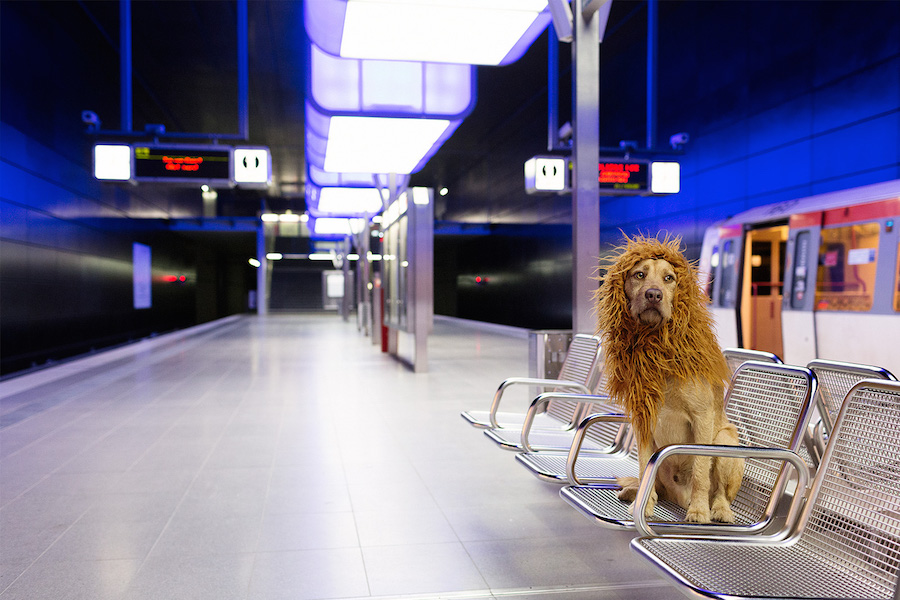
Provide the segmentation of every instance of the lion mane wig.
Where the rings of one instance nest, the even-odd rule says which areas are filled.
[[[681,237],[666,236],[662,240],[641,235],[630,238],[624,234],[624,243],[604,262],[609,262],[605,274],[599,278],[602,283],[594,296],[605,359],[605,374],[609,396],[624,407],[633,425],[643,440],[651,439],[658,412],[665,400],[667,381],[701,380],[721,390],[728,377],[728,368],[716,338],[707,298],[699,286],[697,265],[688,262],[680,249]],[[629,314],[625,285],[629,271],[646,258],[667,260],[676,273],[676,288],[671,319],[657,327],[639,322]]]

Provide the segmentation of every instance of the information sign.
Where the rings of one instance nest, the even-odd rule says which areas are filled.
[[[230,163],[231,149],[194,148],[183,146],[148,146],[134,145],[134,177],[138,180],[144,179],[167,180],[229,180],[231,175]]]

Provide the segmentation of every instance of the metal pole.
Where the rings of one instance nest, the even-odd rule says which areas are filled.
[[[259,316],[268,315],[268,303],[267,284],[268,278],[269,262],[266,256],[266,223],[260,220],[259,227],[257,233],[257,259],[261,265],[257,269],[257,312]]]
[[[249,97],[248,88],[249,74],[248,25],[248,0],[237,0],[237,47],[238,85],[238,102],[239,134],[243,140],[249,140]]]
[[[592,312],[593,296],[597,287],[596,270],[599,253],[599,193],[598,172],[599,150],[599,75],[600,71],[599,40],[599,19],[595,14],[586,19],[581,6],[587,0],[576,0],[578,10],[573,10],[574,20],[574,39],[572,45],[573,85],[573,164],[574,168],[572,188],[573,250],[573,330],[577,333],[594,333],[597,328],[596,315]]]
[[[120,0],[120,94],[121,130],[125,132],[131,132],[133,125],[133,115],[132,38],[131,0]]]
[[[559,67],[558,62],[559,44],[557,35],[554,27],[548,27],[548,147],[548,151],[555,151],[559,143],[559,110],[558,105],[559,99]]]
[[[648,0],[647,5],[648,16],[647,33],[646,112],[646,145],[649,150],[655,146],[656,134],[656,98],[657,58],[657,32],[658,0]]]

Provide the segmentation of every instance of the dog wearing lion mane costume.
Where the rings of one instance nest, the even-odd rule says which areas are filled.
[[[663,239],[628,235],[609,263],[595,298],[609,395],[624,407],[636,435],[641,476],[653,452],[664,446],[676,443],[738,445],[737,431],[724,414],[724,386],[730,374],[715,335],[707,298],[699,286],[696,265],[689,263],[680,250],[681,238],[667,236]],[[743,470],[743,459],[702,456],[674,455],[662,462],[645,514],[651,515],[659,497],[677,503],[686,509],[686,519],[692,522],[735,521],[730,506],[740,486]],[[639,482],[638,478],[619,478],[621,500],[633,501]]]

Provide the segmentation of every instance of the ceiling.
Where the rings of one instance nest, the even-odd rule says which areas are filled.
[[[234,134],[238,132],[237,48],[237,3],[231,0],[173,2],[148,0],[132,3],[134,91],[133,130],[141,130],[149,123],[163,124],[168,132],[191,132],[207,134]],[[268,146],[272,153],[274,186],[267,193],[266,203],[274,210],[289,208],[302,211],[305,175],[304,157],[305,37],[303,26],[303,4],[299,1],[248,2],[249,76],[249,142]],[[449,180],[463,175],[506,139],[503,130],[531,105],[539,104],[545,112],[546,68],[546,34],[534,46],[542,46],[508,67],[480,67],[477,108],[446,145],[413,180],[414,184],[441,187]],[[119,24],[119,2],[79,2],[80,8],[107,40],[109,45],[118,50]],[[546,143],[546,116],[537,118],[536,146],[539,151]],[[103,115],[103,129],[117,129],[117,113]]]

